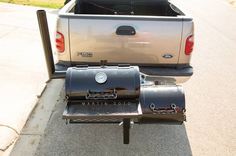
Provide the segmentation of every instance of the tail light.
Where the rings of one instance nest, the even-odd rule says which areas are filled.
[[[186,55],[190,55],[193,50],[194,42],[194,37],[195,36],[191,35],[186,39],[185,49],[185,53]]]
[[[64,52],[65,48],[64,39],[64,35],[61,33],[57,31],[56,34],[56,45],[57,51],[61,53]]]

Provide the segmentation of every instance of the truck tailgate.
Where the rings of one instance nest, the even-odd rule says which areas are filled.
[[[71,61],[76,63],[83,62],[96,63],[102,60],[106,60],[113,63],[145,64],[177,64],[179,55],[183,22],[182,18],[176,17],[145,18],[127,17],[118,17],[110,18],[106,17],[94,18],[81,18],[79,16],[75,17],[69,18],[69,35],[70,43]],[[117,34],[116,31],[121,26],[128,26],[135,29],[135,34],[125,35]]]

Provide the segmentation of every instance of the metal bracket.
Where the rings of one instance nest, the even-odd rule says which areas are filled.
[[[60,70],[56,69],[54,63],[52,50],[50,38],[48,26],[46,14],[45,10],[37,10],[37,15],[39,27],[40,32],[42,41],[43,48],[44,50],[45,60],[46,62],[49,79],[49,80],[52,79],[65,78],[66,72],[65,70]]]
[[[101,60],[100,63],[101,66],[104,67],[107,65],[108,61],[106,60]]]

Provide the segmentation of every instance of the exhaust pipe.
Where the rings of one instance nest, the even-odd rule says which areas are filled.
[[[52,79],[65,78],[66,72],[67,71],[64,71],[56,70],[54,63],[52,50],[50,38],[48,26],[46,14],[45,10],[37,10],[37,15],[39,27],[40,32],[43,46],[44,51],[45,59],[46,62],[49,79],[50,80]]]

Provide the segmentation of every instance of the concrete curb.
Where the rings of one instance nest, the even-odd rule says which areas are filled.
[[[31,115],[21,133],[19,137],[19,139],[14,146],[14,147],[11,153],[11,156],[16,156],[20,155],[33,156],[39,144],[42,135],[44,135],[44,132],[47,125],[48,121],[52,115],[54,107],[55,107],[55,101],[59,101],[57,100],[60,99],[61,90],[62,90],[64,84],[64,80],[53,80],[48,83],[47,87],[43,93],[43,94],[34,110],[32,111]],[[24,148],[24,147],[28,147],[29,148]]]
[[[8,147],[12,145],[19,135],[15,130],[9,127],[4,125],[0,125],[0,137],[2,141],[1,142],[0,146],[0,150],[4,152],[4,151],[8,149]]]
[[[14,128],[8,124],[1,124],[0,122],[0,151],[3,153],[8,150],[8,149],[10,146],[14,146],[15,141],[17,140],[20,134],[20,133],[28,119],[30,115],[34,109],[37,105],[39,99],[38,98],[42,95],[46,88],[46,84],[43,84],[41,88],[37,95],[35,96],[39,97],[33,102],[29,106],[26,110],[27,110],[26,113],[22,113],[22,115],[20,119],[18,118],[15,119],[15,121],[18,126],[15,128]]]

